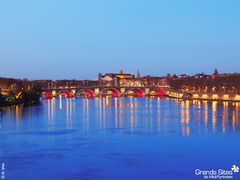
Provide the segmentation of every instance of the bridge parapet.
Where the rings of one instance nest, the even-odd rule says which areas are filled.
[[[125,87],[107,86],[98,86],[94,87],[84,87],[78,88],[74,87],[66,88],[61,88],[43,89],[43,92],[50,92],[51,96],[53,97],[57,97],[60,95],[64,94],[69,97],[84,96],[92,97],[106,95],[111,95],[115,97],[133,95],[139,96],[140,97],[152,95],[157,96],[162,96],[171,92],[171,88],[161,87],[157,87],[153,86],[149,87]]]

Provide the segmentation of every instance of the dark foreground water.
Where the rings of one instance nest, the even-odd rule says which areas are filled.
[[[94,99],[68,99],[44,100],[38,105],[27,107],[22,106],[4,107],[0,117],[0,153],[1,179],[19,180],[17,179],[30,180],[54,180],[81,179],[106,180],[159,179],[181,179],[186,180],[191,179],[240,179],[240,171],[238,174],[238,165],[240,168],[240,104],[227,102],[179,101],[156,98],[96,98]]]

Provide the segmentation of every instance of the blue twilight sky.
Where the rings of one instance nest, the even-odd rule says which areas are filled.
[[[240,0],[0,0],[0,77],[25,78],[32,79],[95,79],[99,73],[116,72],[122,67],[125,73],[136,73],[139,68],[141,75],[163,76],[167,73],[174,74],[186,73],[190,75],[203,72],[211,75],[216,67],[220,73],[229,73],[240,72]]]

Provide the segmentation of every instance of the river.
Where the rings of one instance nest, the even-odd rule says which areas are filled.
[[[0,151],[1,179],[46,180],[65,180],[69,179],[100,180],[112,179],[116,180],[137,179],[147,180],[164,179],[202,179],[206,178],[211,179],[219,179],[224,176],[229,178],[240,179],[240,175],[237,171],[238,165],[240,168],[240,103],[232,102],[182,101],[160,98],[107,98],[77,99],[62,99],[42,100],[39,104],[26,107],[22,105],[2,108],[0,119]]]

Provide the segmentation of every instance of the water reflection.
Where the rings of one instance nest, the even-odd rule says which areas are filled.
[[[182,135],[185,136],[189,136],[190,134],[190,129],[189,125],[190,119],[190,106],[189,108],[190,104],[189,106],[190,102],[188,101],[181,101],[181,117],[182,131]]]
[[[22,109],[23,107],[21,105],[17,105],[15,110],[16,114],[16,119],[17,121],[22,119]]]
[[[208,108],[208,102],[207,101],[203,101],[204,115],[204,124],[206,128],[207,126],[209,119],[208,113],[209,109],[208,111],[209,106]],[[206,130],[207,130],[208,129],[206,129]]]
[[[161,112],[161,108],[160,97],[158,97],[157,100],[157,117],[158,125],[157,123],[158,131],[159,132],[160,132],[160,128],[161,118],[160,119],[161,115],[160,117]]]
[[[223,102],[211,101],[213,102],[205,101],[181,101],[180,104],[180,113],[182,128],[182,135],[188,135],[191,131],[191,126],[188,126],[189,122],[192,121],[196,121],[198,126],[201,126],[201,123],[203,123],[205,127],[205,132],[208,133],[209,129],[210,127],[214,133],[221,129],[221,133],[225,133],[227,129],[231,122],[232,129],[235,130],[237,125],[239,125],[239,103],[237,102],[232,103],[228,102]],[[209,123],[209,121],[211,123],[211,127]]]
[[[230,126],[234,130],[239,126],[239,110],[240,106],[239,103],[220,102],[214,101],[211,102],[207,101],[182,101],[166,100],[158,98],[117,98],[103,97],[105,98],[83,99],[74,99],[48,100],[47,107],[48,105],[48,124],[49,130],[54,130],[54,127],[57,120],[56,115],[61,111],[65,111],[65,115],[66,129],[73,129],[74,124],[77,121],[82,123],[82,126],[85,131],[89,131],[94,128],[105,129],[113,127],[117,129],[124,128],[129,128],[130,133],[135,133],[140,130],[144,132],[154,132],[163,133],[172,129],[178,131],[179,127],[182,136],[190,136],[192,132],[199,133],[220,132],[225,133]],[[16,116],[17,117],[21,116],[20,110]]]
[[[228,102],[223,102],[223,108],[222,123],[222,132],[225,133],[226,129],[226,125],[228,121],[228,117],[229,119],[228,114]]]
[[[97,179],[111,179],[117,175],[124,174],[118,179],[127,179],[131,170],[133,179],[193,179],[197,176],[186,177],[185,174],[194,172],[195,168],[207,169],[216,168],[231,168],[236,161],[240,128],[239,103],[210,101],[181,101],[156,98],[106,98],[80,99],[60,99],[44,100],[39,106],[27,107],[22,106],[4,107],[2,111],[2,116],[0,122],[0,132],[2,136],[0,152],[8,167],[8,179],[18,179],[21,174],[21,179],[31,179],[33,174],[42,175],[41,179]],[[65,169],[64,174],[58,173],[61,169]],[[89,176],[90,172],[95,172],[95,176]],[[149,176],[152,172],[157,172],[153,177]],[[23,169],[28,169],[28,173],[24,173]],[[199,162],[197,167],[191,166]],[[171,177],[166,178],[166,174]],[[178,169],[182,166],[181,171]]]
[[[240,109],[239,103],[234,103],[231,105],[235,108],[233,108],[232,123],[233,130],[234,130],[237,128],[235,127],[239,125],[239,120],[238,122],[239,118],[239,107]]]
[[[67,100],[66,107],[66,125],[68,130],[71,129],[72,129],[72,119],[73,111],[73,107],[75,107],[75,103],[71,100],[73,99],[67,99],[66,102]]]
[[[217,103],[218,102],[214,101],[212,103],[212,123],[213,131],[215,132],[216,131],[217,117]]]
[[[87,132],[89,129],[89,99],[83,99],[82,107],[83,123],[84,128]],[[101,122],[102,120],[102,116],[100,120]],[[102,109],[102,104],[100,106]]]
[[[54,130],[55,122],[55,114],[56,110],[55,108],[56,104],[56,100],[54,99],[50,100],[47,100],[48,109],[47,107],[48,113],[47,112],[48,116],[48,129],[49,131],[53,131]],[[61,104],[61,101],[60,102]]]

